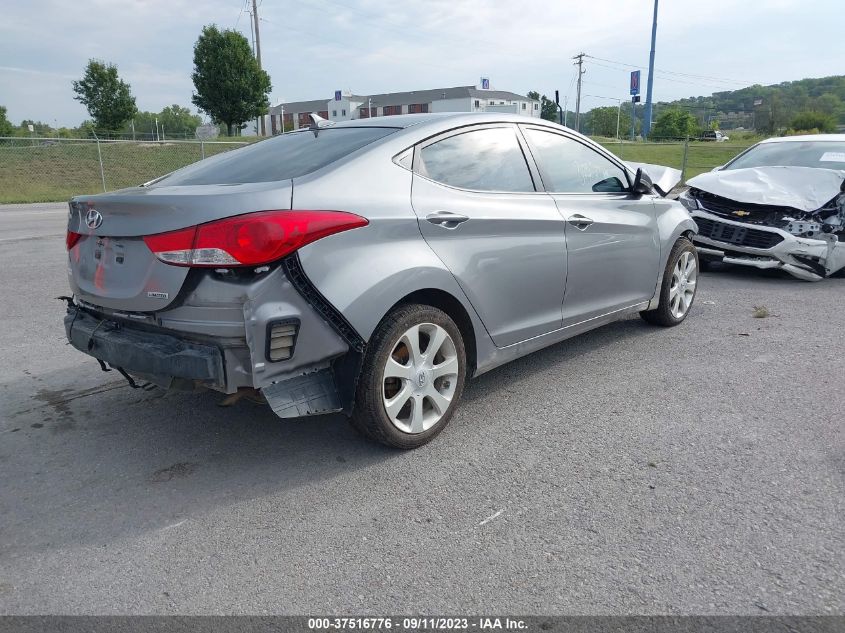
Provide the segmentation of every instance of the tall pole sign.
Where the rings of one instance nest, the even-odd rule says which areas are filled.
[[[635,136],[636,105],[640,100],[640,84],[641,70],[635,70],[630,73],[630,92],[632,104],[631,119],[631,139],[634,140]]]
[[[649,69],[646,98],[645,112],[643,126],[643,138],[647,137],[650,131],[652,118],[652,97],[656,38],[658,7],[658,0],[654,0],[654,11],[649,64]]]

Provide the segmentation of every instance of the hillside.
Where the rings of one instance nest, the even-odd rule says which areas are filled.
[[[695,115],[706,128],[713,119],[718,121],[722,129],[751,128],[770,133],[782,128],[787,128],[798,113],[810,111],[819,112],[833,117],[839,125],[845,124],[845,76],[833,76],[821,78],[810,78],[767,86],[757,85],[733,91],[718,92],[708,96],[692,97],[670,102],[657,103],[658,112],[662,107],[673,106],[687,109]]]

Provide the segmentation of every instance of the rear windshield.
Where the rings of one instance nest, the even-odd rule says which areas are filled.
[[[230,151],[188,166],[175,172],[155,184],[162,186],[186,185],[234,184],[279,181],[299,177],[317,170],[377,140],[397,131],[397,128],[352,127],[333,129],[322,129],[316,136],[310,129],[277,136],[240,149]]]
[[[822,168],[840,170],[845,168],[845,139],[841,142],[835,141],[788,141],[773,143],[764,143],[754,147],[727,165],[725,169],[735,169],[774,166],[792,166]]]

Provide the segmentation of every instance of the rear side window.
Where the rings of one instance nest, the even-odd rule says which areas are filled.
[[[622,169],[602,155],[579,142],[558,134],[528,128],[524,130],[536,159],[547,191],[559,193],[619,193],[627,191],[627,177]]]
[[[361,148],[394,132],[398,128],[353,128],[321,129],[316,137],[312,131],[302,131],[277,136],[240,149],[224,153],[181,169],[166,177],[155,184],[163,186],[184,185],[233,184],[279,181],[299,177],[317,170]]]
[[[478,191],[534,192],[534,185],[514,129],[510,128],[493,128],[460,133],[424,147],[420,152],[421,164],[419,169],[422,174],[438,182],[460,188]]]

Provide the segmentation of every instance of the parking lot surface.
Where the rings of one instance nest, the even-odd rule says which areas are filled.
[[[224,409],[217,393],[134,392],[115,372],[102,374],[96,362],[65,344],[59,295],[68,293],[64,244],[65,205],[0,206],[0,492],[0,613],[255,613],[436,614],[485,612],[531,614],[816,614],[845,613],[845,396],[845,278],[808,283],[776,275],[727,268],[703,275],[692,315],[680,327],[660,330],[633,317],[529,356],[470,382],[450,427],[432,443],[411,453],[390,450],[360,439],[341,416],[279,421],[268,408],[246,402]],[[771,316],[753,319],[754,306],[766,306]]]

